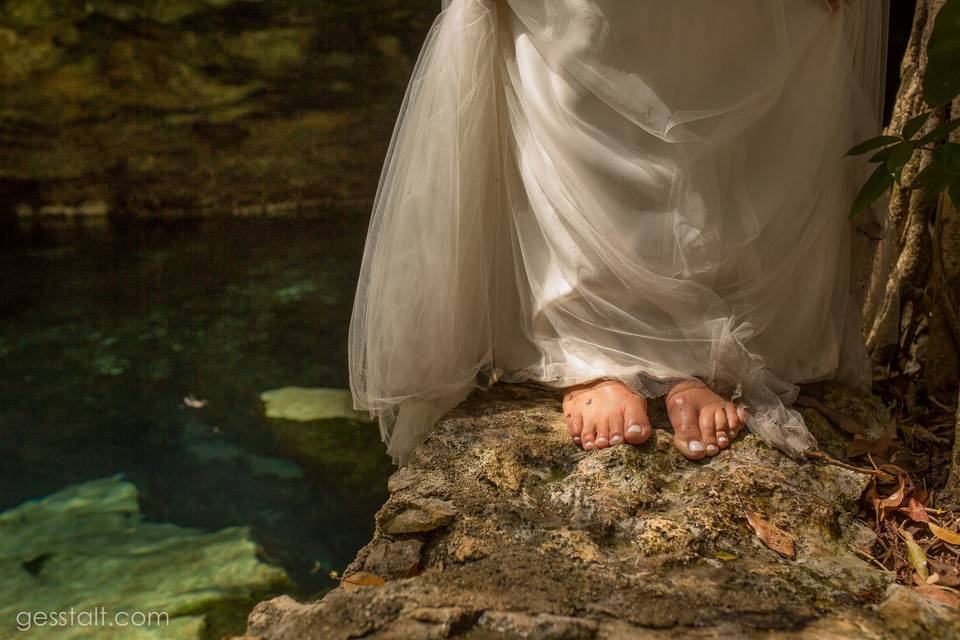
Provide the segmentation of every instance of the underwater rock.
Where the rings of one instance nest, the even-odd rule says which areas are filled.
[[[318,484],[357,494],[381,491],[387,474],[393,468],[381,442],[378,426],[366,414],[353,410],[350,391],[341,389],[287,387],[261,393],[266,409],[267,425],[273,435],[279,451],[300,464],[307,478]]]
[[[261,393],[260,398],[265,404],[266,417],[305,422],[319,420],[344,419],[366,422],[370,421],[369,416],[353,409],[352,398],[349,390],[324,388],[309,388],[292,386]]]
[[[444,418],[389,484],[390,498],[378,514],[376,535],[343,574],[375,574],[387,580],[383,585],[349,591],[338,587],[313,604],[280,598],[260,603],[249,616],[247,634],[267,640],[373,638],[828,638],[903,639],[960,636],[960,614],[893,585],[894,576],[862,560],[852,549],[871,540],[853,514],[868,476],[837,467],[792,461],[748,432],[717,457],[693,464],[676,452],[661,403],[651,403],[655,437],[640,447],[623,445],[585,453],[571,442],[555,393],[527,386],[499,385],[477,394]],[[747,522],[747,510],[794,537],[796,554],[791,561],[764,545]],[[420,572],[405,578],[386,558],[389,553],[412,560],[413,548],[393,545],[415,542]],[[423,532],[403,520],[427,521],[426,513],[446,513],[444,524]]]
[[[259,597],[291,586],[284,570],[257,560],[257,548],[245,528],[233,527],[210,533],[168,524],[145,521],[138,508],[136,487],[116,476],[72,486],[39,500],[27,502],[0,514],[0,623],[3,637],[45,638],[128,638],[201,639],[218,628],[210,629],[211,617],[227,621],[226,633]],[[168,614],[170,623],[147,627],[38,626],[30,631],[16,632],[12,628],[18,612],[83,611],[103,607],[111,616],[117,612],[159,612]]]

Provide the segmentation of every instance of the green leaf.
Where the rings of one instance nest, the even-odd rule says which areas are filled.
[[[875,169],[857,195],[852,206],[849,216],[851,219],[867,208],[875,201],[879,198],[892,186],[894,182],[893,176],[887,171],[885,163]]]
[[[927,564],[927,558],[923,549],[918,545],[910,532],[901,529],[900,534],[904,541],[906,546],[908,560],[916,572],[926,581],[929,575]]]
[[[902,137],[907,140],[910,140],[923,126],[932,113],[932,111],[928,111],[912,118],[905,124],[901,132]]]
[[[868,161],[872,163],[883,162],[889,157],[894,148],[896,148],[896,144],[885,148],[879,151],[869,158]]]
[[[903,142],[893,147],[885,163],[888,172],[895,180],[899,184],[901,175],[903,168],[913,155],[914,148],[914,144],[910,142]]]
[[[920,138],[916,142],[919,144],[926,144],[947,136],[954,130],[960,127],[960,117],[946,122],[938,126]]]
[[[960,175],[960,144],[956,143],[946,143],[935,149],[933,153],[933,161],[937,163],[945,173],[952,175]]]
[[[960,93],[960,64],[956,64],[960,57],[960,0],[947,0],[936,15],[933,29],[927,47],[928,62],[923,81],[924,99],[931,105],[945,105]]]
[[[845,155],[849,156],[854,155],[859,155],[890,144],[896,143],[901,141],[900,137],[882,135],[870,139],[859,144],[851,148]]]

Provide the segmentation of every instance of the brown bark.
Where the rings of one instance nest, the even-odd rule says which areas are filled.
[[[864,323],[867,344],[876,364],[889,371],[913,377],[942,404],[951,402],[958,383],[960,332],[958,284],[960,280],[960,219],[955,204],[945,195],[934,202],[925,201],[920,191],[898,186],[892,190],[882,238],[874,243],[871,267],[865,284]],[[902,61],[900,84],[890,123],[885,133],[896,136],[909,119],[927,111],[933,111],[924,128],[926,132],[948,119],[960,117],[960,100],[944,107],[933,108],[923,100],[922,82],[927,63],[926,50],[937,13],[946,0],[917,0],[911,35]],[[960,451],[955,446],[950,479],[941,494],[941,502],[960,506]],[[904,170],[902,184],[909,185],[917,174],[931,162],[931,150],[917,152]],[[958,419],[956,432],[960,437],[960,423]]]

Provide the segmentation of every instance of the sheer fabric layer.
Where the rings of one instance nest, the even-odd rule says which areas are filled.
[[[851,226],[845,216],[864,171],[863,163],[842,157],[847,147],[878,129],[884,47],[885,2],[848,0],[836,10],[817,0],[697,0],[620,2],[615,0],[452,0],[438,18],[424,45],[395,130],[375,203],[351,325],[350,366],[355,405],[377,415],[391,456],[401,465],[437,419],[479,385],[477,374],[564,386],[603,377],[619,379],[647,396],[662,395],[677,379],[698,376],[750,408],[749,428],[794,457],[815,444],[798,412],[790,408],[800,382],[836,377],[860,386],[869,382],[857,301],[851,293]]]

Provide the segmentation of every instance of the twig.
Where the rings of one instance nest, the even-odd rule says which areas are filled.
[[[873,470],[867,469],[843,462],[820,450],[808,450],[803,454],[808,457],[821,460],[829,464],[843,468],[852,471],[876,477],[881,477],[890,476],[890,474],[878,469]]]
[[[848,548],[858,555],[865,559],[870,560],[883,570],[888,572],[892,571],[884,565],[872,555],[849,544]]]

